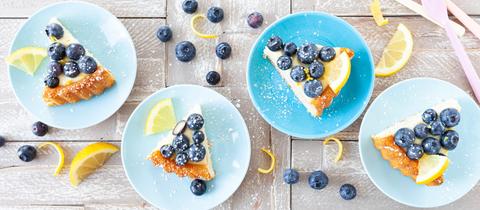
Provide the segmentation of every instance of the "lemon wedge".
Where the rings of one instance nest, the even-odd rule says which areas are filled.
[[[335,94],[338,94],[340,90],[341,90],[348,80],[350,74],[351,68],[350,58],[347,52],[338,50],[341,48],[336,51],[337,57],[333,60],[324,64],[325,68],[325,72],[320,79],[322,81],[326,81]]]
[[[332,140],[336,142],[338,146],[338,150],[335,160],[335,162],[337,162],[341,159],[343,152],[343,145],[341,141],[337,138],[333,137],[329,137],[325,139],[323,143],[325,145],[327,144]]]
[[[408,61],[412,53],[413,49],[413,39],[411,33],[405,25],[399,24],[395,33],[384,50],[382,55],[379,61],[376,66],[375,71],[376,76],[384,77],[392,75],[399,71]]]
[[[370,10],[373,17],[375,21],[378,26],[383,26],[389,23],[388,19],[385,19],[382,14],[381,9],[380,1],[378,0],[373,0],[370,5]]]
[[[261,148],[261,152],[262,151],[268,155],[270,156],[271,160],[270,167],[268,169],[258,168],[258,172],[264,174],[271,173],[274,169],[276,160],[275,156],[270,150],[263,148]]]
[[[69,175],[70,182],[72,186],[78,186],[80,182],[86,178],[98,168],[102,166],[111,156],[119,150],[119,148],[113,144],[102,142],[98,142],[89,145],[79,151],[73,159],[71,165]]]
[[[36,72],[37,68],[38,68],[45,57],[47,57],[47,53],[46,49],[38,47],[25,47],[15,51],[11,54],[6,57],[5,59],[6,63],[26,72],[27,74],[32,75]]]
[[[145,135],[149,135],[173,129],[176,123],[175,113],[174,110],[172,100],[171,98],[167,98],[158,102],[150,111],[147,117],[145,128]]]
[[[416,183],[419,184],[427,184],[433,181],[442,175],[448,167],[449,163],[448,157],[440,155],[424,155],[419,161],[418,165],[419,171],[416,179]]]
[[[65,157],[64,152],[62,148],[59,144],[52,142],[45,142],[40,144],[39,144],[37,148],[40,149],[41,149],[47,146],[51,146],[57,151],[58,155],[58,162],[57,167],[53,175],[56,176],[58,176],[64,165],[64,161]]]
[[[196,24],[197,20],[204,19],[206,19],[206,16],[202,14],[198,14],[194,16],[193,16],[190,22],[190,25],[193,32],[198,36],[202,38],[216,38],[219,36],[215,34],[206,34],[201,32],[196,29]]]

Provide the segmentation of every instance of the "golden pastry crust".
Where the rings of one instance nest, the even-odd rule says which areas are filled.
[[[110,71],[103,67],[99,66],[95,72],[86,76],[82,79],[69,85],[65,86],[60,86],[53,88],[45,87],[43,93],[43,99],[45,103],[49,106],[56,106],[65,104],[70,103],[75,103],[81,100],[87,100],[96,95],[100,95],[107,89],[111,87],[115,83],[115,79]]]
[[[177,166],[174,159],[170,159],[164,158],[159,150],[156,150],[150,154],[147,159],[151,161],[157,167],[161,166],[165,172],[170,173],[174,173],[181,177],[187,176],[193,179],[201,179],[207,181],[213,179],[213,175],[210,172],[207,165],[192,164],[188,163],[183,166]]]

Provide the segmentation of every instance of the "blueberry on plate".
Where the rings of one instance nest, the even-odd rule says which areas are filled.
[[[47,25],[45,31],[47,36],[49,37],[53,37],[58,40],[62,38],[64,34],[64,30],[63,29],[59,24],[55,23],[50,23],[52,24]]]
[[[286,169],[283,174],[283,178],[285,183],[288,184],[294,184],[298,182],[299,180],[299,174],[296,170],[292,169]]]
[[[191,42],[187,41],[183,41],[176,44],[175,52],[176,56],[176,57],[179,61],[186,62],[192,61],[196,54],[196,49],[194,45]]]
[[[437,120],[438,121],[434,121],[430,123],[429,128],[432,135],[440,135],[445,131],[445,127],[442,122]]]
[[[50,88],[54,88],[58,86],[59,84],[59,78],[55,76],[48,75],[45,79],[44,82],[46,86]]]
[[[180,166],[184,166],[188,161],[188,157],[186,153],[182,151],[183,152],[178,152],[175,158],[175,161],[176,165]]]
[[[324,73],[324,65],[321,63],[317,61],[313,61],[309,66],[309,71],[310,75],[312,78],[317,79],[321,77]]]
[[[0,136],[0,147],[4,146],[5,145],[6,139],[2,136]]]
[[[34,135],[39,136],[45,136],[48,132],[48,126],[45,124],[39,121],[35,122],[32,126],[32,131]]]
[[[48,67],[48,75],[51,76],[56,77],[60,76],[63,72],[63,66],[57,61],[50,61]]]
[[[206,151],[205,147],[201,144],[194,144],[189,147],[187,152],[189,160],[190,160],[193,162],[198,162],[202,161],[205,157],[206,153]]]
[[[440,113],[440,120],[443,124],[445,127],[450,128],[456,126],[460,121],[460,114],[457,109],[453,108],[447,108]]]
[[[161,146],[160,150],[161,154],[164,158],[168,158],[172,157],[175,151],[175,149],[170,145],[165,145]]]
[[[441,145],[440,141],[432,137],[426,137],[422,142],[422,146],[425,153],[431,155],[435,155],[439,153],[442,146]]]
[[[69,59],[76,60],[80,59],[81,56],[85,55],[85,50],[83,46],[79,44],[75,43],[71,44],[69,44],[66,49],[66,55]]]
[[[218,58],[223,59],[228,59],[226,58],[230,57],[232,50],[231,46],[228,43],[224,42],[220,42],[216,47],[216,51],[215,51]]]
[[[207,19],[213,23],[217,23],[223,20],[224,16],[224,12],[222,8],[218,7],[210,7],[207,12]]]
[[[440,138],[440,142],[443,148],[444,148],[447,150],[453,150],[456,148],[459,141],[459,135],[456,131],[452,130],[447,130],[442,134]]]
[[[427,125],[423,123],[419,123],[421,124],[417,124],[414,128],[414,132],[416,137],[422,139],[423,139],[427,137],[429,132],[429,129]]]
[[[200,144],[204,141],[205,137],[204,133],[202,131],[198,130],[196,131],[194,131],[192,135],[192,141],[196,144]]]
[[[196,179],[194,180],[193,180],[191,184],[190,189],[193,194],[198,196],[202,195],[206,192],[207,188],[206,182],[204,180]]]
[[[172,146],[177,152],[184,151],[189,148],[189,142],[188,137],[183,134],[180,134],[176,135],[172,142]]]
[[[422,119],[426,124],[430,124],[431,122],[436,121],[438,116],[436,111],[432,109],[429,109],[425,110],[422,114]]]
[[[334,48],[325,46],[320,49],[319,56],[320,60],[325,61],[323,62],[328,62],[334,59],[336,55],[335,49]]]
[[[264,21],[262,14],[258,12],[254,12],[250,14],[249,14],[247,18],[247,22],[250,27],[255,28],[259,28],[263,23],[263,19]]]
[[[356,189],[353,185],[349,184],[343,184],[340,188],[339,193],[341,197],[345,200],[351,200],[356,197]]]
[[[195,0],[184,0],[182,4],[182,8],[184,12],[188,14],[192,14],[196,12],[198,7],[198,2]]]
[[[285,55],[283,55],[278,58],[277,63],[278,68],[283,69],[281,70],[286,70],[290,68],[292,64],[292,60],[289,56]]]
[[[318,49],[316,45],[308,43],[307,43],[303,45],[298,49],[297,56],[300,61],[301,62],[305,64],[309,64],[313,62],[317,56],[318,54]]]
[[[408,148],[414,143],[415,137],[414,131],[408,128],[400,128],[394,135],[394,140],[395,144],[399,146],[404,148]]]
[[[315,171],[313,172],[312,172],[308,179],[308,183],[311,188],[318,190],[325,188],[328,184],[329,179],[325,173],[321,171]]]
[[[407,157],[412,160],[416,160],[420,159],[423,155],[424,154],[423,147],[420,145],[416,144],[412,144],[407,150]]]
[[[166,42],[170,40],[172,37],[172,30],[167,26],[162,26],[157,30],[156,34],[157,38],[162,42]]]
[[[79,59],[78,64],[79,68],[81,72],[88,74],[90,74],[94,73],[97,69],[97,64],[94,58],[89,56],[83,56]]]
[[[187,127],[193,130],[198,130],[202,128],[204,124],[204,120],[202,116],[202,115],[195,113],[193,114],[191,114],[187,119]]]
[[[20,159],[21,160],[25,162],[29,162],[36,158],[37,153],[36,148],[30,145],[23,145],[17,150],[17,154]]]
[[[323,87],[321,83],[317,80],[309,80],[305,82],[304,87],[304,92],[308,97],[313,98],[320,96],[323,90]]]
[[[65,56],[65,46],[60,43],[56,42],[55,42],[51,44],[48,49],[48,54],[51,60],[57,61],[62,60]]]
[[[216,85],[220,82],[221,78],[220,74],[216,71],[211,71],[207,73],[206,78],[207,83],[211,85]]]
[[[305,68],[302,66],[294,66],[290,73],[290,77],[296,82],[301,82],[305,80],[306,78]]]
[[[295,43],[291,42],[289,42],[284,45],[284,51],[285,55],[289,56],[293,56],[297,51],[297,47]]]
[[[78,64],[76,62],[72,61],[69,61],[65,63],[64,68],[64,72],[65,76],[72,78],[73,78],[79,75],[80,74],[80,70]]]
[[[267,43],[267,48],[271,50],[272,51],[277,51],[283,48],[283,43],[282,39],[278,36],[273,36],[271,37],[270,37]]]

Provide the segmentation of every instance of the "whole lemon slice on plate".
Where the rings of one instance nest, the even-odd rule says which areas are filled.
[[[377,76],[384,77],[392,75],[399,71],[408,61],[412,53],[413,49],[413,41],[412,34],[405,25],[399,24],[395,33],[385,48],[381,57],[375,68],[375,75]]]
[[[87,146],[78,152],[72,161],[69,176],[70,182],[72,186],[78,186],[81,181],[87,177],[92,173],[98,168],[104,165],[105,162],[115,153],[120,149],[113,144],[102,142],[97,142],[99,143],[94,143]]]
[[[62,168],[63,168],[64,162],[65,157],[64,152],[62,148],[59,144],[52,142],[45,142],[40,144],[39,144],[37,148],[40,149],[41,149],[47,146],[52,146],[57,152],[59,157],[57,167],[53,175],[56,176],[58,176]]]
[[[333,60],[324,64],[325,68],[325,72],[320,79],[322,82],[326,82],[329,86],[334,92],[336,95],[341,90],[348,80],[351,70],[351,62],[348,53],[344,51],[336,50],[337,57]]]
[[[418,166],[419,170],[416,180],[416,184],[426,184],[431,182],[439,177],[444,173],[447,168],[449,164],[449,162],[448,157],[440,155],[424,155],[419,161],[419,162]]]
[[[167,98],[158,102],[150,111],[147,117],[145,128],[145,135],[149,135],[165,131],[170,130],[174,127],[176,123],[176,119],[174,110],[172,100],[171,98]]]
[[[38,47],[25,47],[15,51],[11,54],[6,57],[5,59],[6,63],[26,72],[27,74],[32,75],[36,72],[37,68],[38,68],[45,57],[47,57],[47,53],[46,49]]]

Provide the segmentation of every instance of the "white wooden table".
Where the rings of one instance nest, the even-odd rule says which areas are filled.
[[[164,87],[182,83],[205,85],[204,77],[207,72],[215,68],[214,44],[219,41],[228,41],[233,47],[232,57],[223,62],[224,69],[221,84],[212,88],[230,99],[240,110],[248,125],[252,143],[252,157],[248,174],[237,192],[217,209],[328,209],[405,209],[410,208],[392,200],[379,191],[368,178],[360,163],[357,141],[358,130],[362,117],[336,136],[344,140],[345,151],[343,160],[335,165],[332,160],[336,152],[336,146],[323,146],[321,139],[296,139],[272,129],[260,116],[251,103],[246,88],[245,75],[247,60],[251,45],[264,28],[279,18],[291,13],[310,10],[329,12],[342,17],[359,30],[366,40],[377,60],[399,22],[404,24],[412,31],[414,38],[414,52],[407,66],[400,73],[388,78],[376,78],[372,101],[382,90],[397,82],[409,78],[424,76],[438,78],[449,81],[470,93],[470,88],[458,62],[442,29],[415,14],[392,0],[382,0],[384,14],[391,20],[386,27],[377,27],[371,17],[368,7],[370,0],[241,0],[199,0],[199,11],[204,12],[212,5],[221,6],[225,12],[225,18],[220,24],[221,30],[226,32],[217,40],[199,39],[189,31],[189,17],[180,9],[181,0],[89,0],[110,11],[120,19],[131,34],[137,50],[138,72],[135,86],[125,105],[113,116],[96,126],[80,130],[68,130],[52,129],[46,137],[38,138],[31,133],[31,125],[36,120],[19,105],[9,84],[6,67],[4,60],[16,32],[29,16],[40,8],[59,0],[1,0],[0,5],[0,134],[7,138],[7,144],[0,148],[0,209],[155,209],[135,193],[126,178],[118,154],[77,188],[70,187],[67,174],[68,164],[59,177],[52,177],[57,158],[53,151],[40,152],[37,159],[29,163],[20,162],[16,154],[17,148],[25,144],[35,145],[45,141],[59,142],[66,150],[67,164],[77,151],[91,142],[106,141],[119,145],[125,123],[134,108],[147,96]],[[190,64],[179,63],[174,56],[174,44],[183,40],[191,40],[197,48],[197,58]],[[316,191],[309,188],[305,180],[310,172],[322,168],[330,177],[331,183],[324,190]],[[478,185],[464,197],[442,209],[479,209],[480,204]],[[476,69],[480,69],[480,41],[469,32],[461,38]],[[258,151],[263,147],[271,147],[278,157],[274,175],[261,175],[255,170],[259,167],[266,167],[269,163],[268,157]],[[480,0],[452,0],[480,22]],[[292,186],[283,184],[282,173],[286,167],[294,167],[301,172],[301,182]],[[352,182],[357,188],[358,195],[353,201],[343,201],[338,194],[339,185]],[[166,44],[159,42],[155,36],[156,28],[167,23],[174,31],[174,38]],[[245,23],[247,15],[254,11],[261,12],[265,19],[263,27],[257,30],[249,28]]]

